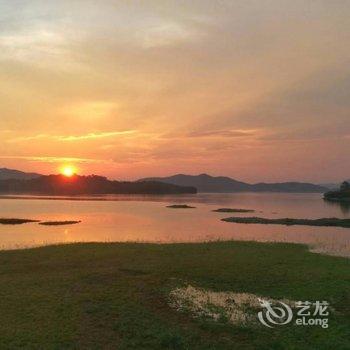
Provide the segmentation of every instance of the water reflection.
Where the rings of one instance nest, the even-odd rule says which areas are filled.
[[[212,194],[157,196],[113,196],[93,198],[83,198],[88,200],[52,200],[19,198],[15,199],[0,199],[0,217],[13,217],[51,221],[72,220],[83,220],[80,224],[61,227],[57,226],[51,227],[43,226],[33,223],[16,226],[8,226],[0,225],[0,246],[6,249],[64,242],[113,241],[186,242],[225,239],[292,242],[310,244],[320,249],[343,255],[350,254],[350,230],[342,228],[295,226],[290,227],[275,225],[248,225],[223,222],[219,219],[229,216],[257,216],[273,218],[284,217],[299,218],[348,217],[350,213],[339,206],[324,202],[320,194],[261,194],[245,193],[243,194]],[[257,210],[252,213],[218,213],[211,210],[226,207]],[[172,204],[191,204],[197,209],[170,209],[165,207]]]
[[[324,200],[326,204],[331,206],[335,206],[339,207],[343,214],[349,214],[350,212],[350,201],[331,201],[324,199],[326,200]]]

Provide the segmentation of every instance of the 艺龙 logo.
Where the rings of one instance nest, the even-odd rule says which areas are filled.
[[[284,303],[280,301],[278,302],[279,306],[273,306],[272,303],[266,300],[259,299],[260,303],[263,308],[263,310],[258,313],[258,317],[261,323],[267,327],[272,328],[276,325],[283,325],[287,324],[291,321],[293,317],[293,313],[291,307]]]
[[[328,328],[328,319],[329,313],[328,308],[330,304],[326,301],[317,301],[313,302],[307,301],[299,301],[294,303],[294,311],[295,317],[294,324],[297,326],[320,326],[323,328]],[[265,326],[271,328],[277,325],[285,325],[291,322],[293,318],[293,310],[291,306],[281,301],[275,301],[271,302],[267,300],[259,299],[259,301],[263,310],[258,312],[258,320]]]

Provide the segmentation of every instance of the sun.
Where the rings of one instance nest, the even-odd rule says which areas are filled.
[[[67,166],[63,166],[60,170],[61,174],[67,177],[72,177],[75,173],[76,175],[76,169],[75,167],[70,165],[65,165]]]

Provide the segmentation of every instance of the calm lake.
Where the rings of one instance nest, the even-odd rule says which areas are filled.
[[[255,224],[250,225],[223,222],[219,219],[231,216],[256,216],[272,218],[288,217],[293,218],[350,217],[350,207],[324,202],[321,194],[245,193],[241,194],[211,194],[156,196],[148,196],[128,195],[66,199],[56,197],[55,199],[19,198],[14,199],[0,198],[0,217],[46,220],[82,220],[80,224],[65,226],[43,226],[36,223],[29,223],[21,225],[0,225],[0,248],[10,249],[58,243],[96,241],[101,242],[124,241],[157,242],[165,243],[172,242],[188,242],[227,239],[308,243],[314,250],[339,255],[350,255],[350,229],[345,228],[268,225]],[[211,211],[223,207],[254,209],[256,213],[217,213]],[[178,203],[193,205],[196,209],[170,209],[165,206]]]

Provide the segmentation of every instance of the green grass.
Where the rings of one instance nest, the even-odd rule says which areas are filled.
[[[309,253],[305,246],[286,244],[269,244],[246,242],[214,242],[216,243],[159,245],[153,244],[77,244],[22,250],[0,252],[0,349],[192,349],[338,349],[350,349],[350,260],[346,259]],[[244,327],[203,319],[194,319],[189,314],[177,312],[168,306],[168,294],[171,289],[189,284],[218,291],[249,292],[278,299],[283,298],[294,300],[328,300],[335,310],[331,315],[329,328],[286,326],[270,329],[257,325]]]

